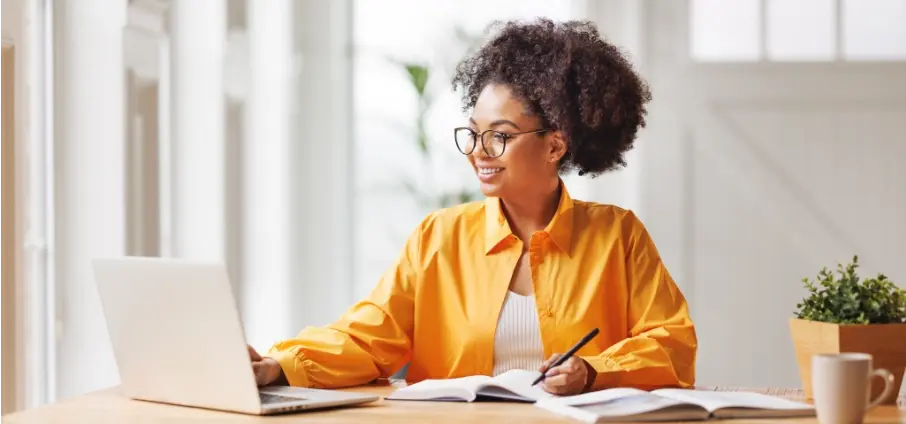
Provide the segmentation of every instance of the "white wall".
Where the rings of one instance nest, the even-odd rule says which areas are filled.
[[[865,277],[880,270],[903,287],[903,254],[894,247],[906,229],[901,218],[906,202],[903,171],[892,158],[902,157],[903,112],[906,99],[906,61],[782,63],[769,54],[753,64],[747,54],[720,52],[718,59],[731,63],[703,63],[687,43],[691,29],[684,2],[650,2],[645,3],[646,56],[655,98],[641,184],[644,219],[668,265],[686,295],[699,336],[698,384],[709,385],[796,387],[800,385],[787,324],[804,292],[800,279],[814,276],[823,265],[833,269],[838,262],[846,263],[858,252]],[[893,46],[901,39],[874,38],[876,43]],[[719,32],[709,34],[712,40],[722,36]]]
[[[56,262],[57,312],[57,386],[50,394],[63,398],[117,383],[118,376],[90,266],[91,259],[100,256],[123,255],[125,247],[123,101],[122,28],[125,22],[125,2],[85,0],[77,2],[56,2],[54,11],[55,47],[54,161]]]

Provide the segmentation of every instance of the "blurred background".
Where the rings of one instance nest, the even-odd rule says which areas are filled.
[[[903,288],[906,278],[906,0],[485,0],[481,1],[351,0],[313,1],[267,0],[2,0],[2,166],[2,385],[3,412],[36,406],[119,383],[90,265],[91,258],[130,255],[218,259],[227,263],[249,343],[261,350],[309,325],[325,325],[370,291],[416,224],[431,210],[481,198],[474,176],[453,144],[452,129],[468,119],[449,83],[454,64],[488,37],[485,28],[496,19],[592,19],[605,37],[625,50],[653,90],[648,122],[624,169],[595,179],[564,176],[573,197],[632,208],[647,225],[669,269],[689,301],[699,336],[698,383],[704,385],[800,387],[787,323],[804,292],[800,280],[859,254],[864,274],[883,272]]]

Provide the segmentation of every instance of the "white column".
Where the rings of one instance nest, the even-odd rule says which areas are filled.
[[[306,325],[323,325],[333,320],[352,303],[353,265],[352,226],[353,160],[352,151],[351,58],[352,2],[348,0],[323,1],[307,0],[295,2],[295,47],[302,60],[296,79],[294,116],[292,121],[293,140],[290,144],[292,194],[290,207],[293,225],[288,228],[291,245],[292,283],[289,287],[292,301],[290,326],[295,331]]]
[[[27,141],[20,145],[20,153],[27,170],[22,187],[23,199],[27,199],[24,234],[25,252],[22,273],[24,309],[23,345],[20,349],[28,360],[22,370],[25,393],[23,408],[29,409],[46,403],[56,390],[56,368],[54,324],[57,318],[54,295],[55,279],[54,258],[53,169],[53,80],[54,76],[52,38],[54,31],[49,4],[43,1],[29,1],[26,13],[26,34],[28,53],[27,85],[28,111],[25,118],[28,123]]]
[[[290,208],[292,167],[305,167],[304,163],[294,163],[290,155],[290,142],[302,143],[306,140],[290,137],[292,105],[294,64],[292,6],[290,0],[249,1],[248,5],[248,57],[250,75],[245,130],[242,149],[242,243],[241,288],[244,326],[249,343],[259,349],[266,349],[274,342],[299,330],[291,327],[289,287],[296,282],[292,275],[292,262],[297,259],[290,252],[293,223]]]
[[[223,77],[226,30],[226,1],[174,0],[171,12],[172,32],[172,105],[171,112],[172,132],[171,153],[172,233],[173,256],[189,258],[223,259],[226,251],[225,192],[224,92]]]
[[[55,259],[57,336],[56,357],[57,387],[48,400],[66,397],[116,384],[118,375],[91,269],[91,260],[96,257],[123,255],[125,247],[124,134],[123,118],[124,108],[122,37],[126,5],[123,1],[81,0],[77,2],[56,2],[54,12],[55,41],[54,170]]]

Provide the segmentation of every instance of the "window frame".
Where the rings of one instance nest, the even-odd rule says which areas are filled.
[[[687,55],[690,61],[697,64],[721,65],[730,64],[743,64],[748,65],[766,63],[793,64],[819,64],[840,63],[867,64],[878,63],[906,63],[906,51],[901,52],[900,56],[895,58],[855,59],[849,59],[845,50],[845,31],[844,0],[830,0],[832,7],[833,24],[832,33],[833,50],[831,59],[805,58],[800,59],[772,58],[769,49],[768,3],[772,0],[755,0],[758,4],[758,14],[754,17],[758,20],[756,37],[758,41],[757,52],[757,58],[752,60],[731,58],[725,59],[698,58],[694,54],[695,46],[694,25],[693,21],[695,4],[696,0],[686,0],[685,6],[686,20],[685,41],[687,45]]]

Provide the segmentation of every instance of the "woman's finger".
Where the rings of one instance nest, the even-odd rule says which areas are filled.
[[[580,360],[576,357],[572,357],[562,364],[561,365],[567,373],[573,373],[579,371]]]
[[[261,362],[252,362],[253,372],[255,376],[256,382],[259,386],[264,384],[265,377],[263,368]]]
[[[543,388],[547,392],[558,395],[568,395],[577,394],[580,392],[576,389],[575,376],[571,374],[567,374],[559,374],[553,377],[547,378],[545,380]]]
[[[250,360],[255,361],[260,361],[263,359],[262,358],[251,345],[247,345],[248,350],[250,358]]]
[[[539,372],[545,372],[556,360],[560,358],[561,355],[557,353],[553,353],[551,357],[544,361],[539,369]]]
[[[544,374],[546,379],[555,376],[567,373],[564,367],[562,365],[560,366],[554,367],[547,370]]]
[[[569,381],[569,375],[561,373],[551,377],[546,377],[544,381],[545,387],[557,390],[566,387]]]

